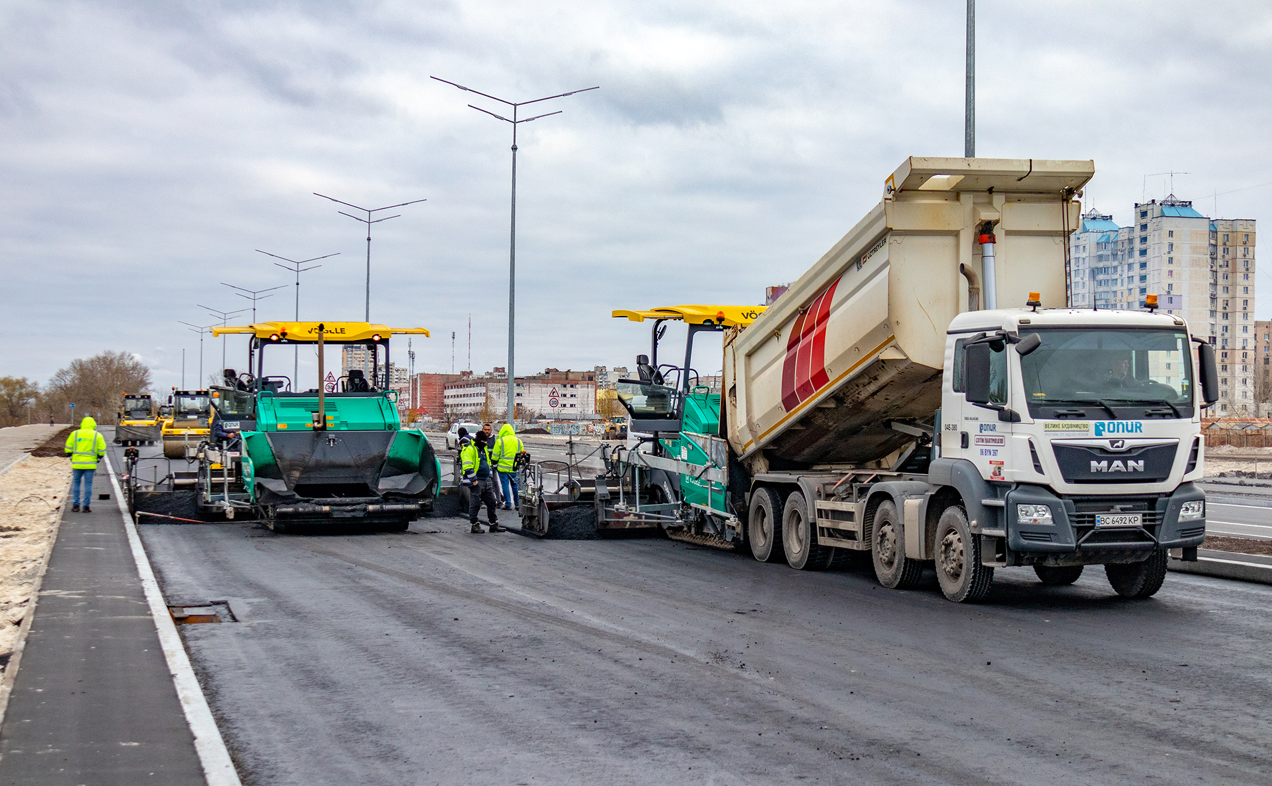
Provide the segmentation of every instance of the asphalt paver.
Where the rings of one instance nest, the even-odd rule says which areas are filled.
[[[36,786],[78,784],[134,786],[146,783],[180,786],[206,782],[157,634],[104,462],[95,476],[92,513],[64,512],[0,733],[0,783]]]

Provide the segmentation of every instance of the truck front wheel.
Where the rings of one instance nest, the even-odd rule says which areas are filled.
[[[993,581],[993,568],[982,564],[978,538],[971,533],[966,514],[962,506],[951,506],[943,511],[937,524],[935,566],[939,584],[946,598],[955,602],[977,602],[983,599],[988,593]]]
[[[772,562],[783,558],[781,517],[783,508],[781,498],[776,490],[763,486],[756,489],[752,496],[748,514],[747,538],[753,555],[761,562]]]
[[[905,557],[904,540],[900,522],[894,502],[886,501],[881,503],[874,513],[871,531],[871,553],[877,580],[885,587],[895,589],[908,589],[916,586],[922,576],[922,562]]]
[[[1110,584],[1117,594],[1125,598],[1138,599],[1145,599],[1155,594],[1162,586],[1167,571],[1168,551],[1159,548],[1144,562],[1129,564],[1109,564],[1105,566],[1106,574]]]
[[[822,570],[828,567],[834,552],[829,548],[821,546],[816,542],[816,527],[808,509],[806,498],[802,492],[796,491],[789,495],[783,508],[782,529],[782,539],[787,562],[790,567],[801,570]]]

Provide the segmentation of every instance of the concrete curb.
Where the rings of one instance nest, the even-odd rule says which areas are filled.
[[[195,748],[209,786],[240,786],[240,780],[203,692],[194,673],[187,653],[161,592],[132,517],[125,506],[123,493],[107,454],[105,461],[118,509],[122,517],[130,547],[178,698],[193,736]]]
[[[1272,585],[1272,565],[1250,561],[1247,555],[1232,553],[1222,558],[1210,556],[1219,552],[1209,552],[1204,556],[1199,556],[1197,562],[1186,562],[1172,557],[1168,563],[1168,570],[1176,572]]]

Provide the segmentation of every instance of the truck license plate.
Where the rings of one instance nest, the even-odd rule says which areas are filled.
[[[1109,527],[1137,527],[1142,525],[1142,514],[1136,513],[1132,514],[1096,514],[1096,527],[1100,528]]]

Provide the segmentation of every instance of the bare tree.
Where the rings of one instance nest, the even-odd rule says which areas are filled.
[[[30,407],[34,406],[38,402],[39,388],[38,384],[27,379],[23,378],[5,376],[0,378],[0,426],[8,426],[17,425],[26,421]]]
[[[129,353],[108,351],[87,359],[77,359],[53,375],[46,391],[48,399],[45,403],[50,413],[69,419],[71,415],[69,404],[76,403],[75,417],[92,416],[102,423],[115,423],[125,393],[148,393],[151,385],[150,369]]]

